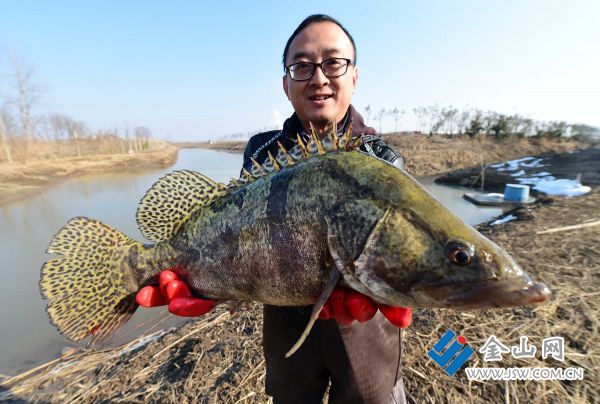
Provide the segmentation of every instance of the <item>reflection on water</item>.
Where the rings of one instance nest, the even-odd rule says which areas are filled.
[[[56,357],[64,347],[73,345],[59,335],[55,328],[49,324],[44,303],[40,297],[38,288],[39,272],[42,265],[50,256],[44,253],[52,236],[73,216],[86,216],[101,220],[137,240],[144,241],[135,222],[135,214],[138,202],[147,190],[159,177],[173,170],[186,169],[198,171],[217,181],[227,183],[231,177],[238,177],[243,155],[199,149],[185,149],[179,151],[179,159],[175,165],[164,170],[119,172],[74,179],[52,188],[37,196],[0,207],[0,273],[2,277],[0,300],[0,322],[2,326],[0,333],[0,373],[13,374],[32,367],[36,364]],[[425,186],[444,203],[451,206],[462,217],[470,223],[476,223],[501,213],[499,209],[480,209],[462,200],[462,190],[437,185],[430,179],[424,179]],[[166,314],[164,308],[138,310],[115,343],[122,342],[147,331],[152,327],[168,327],[183,320]]]
[[[144,241],[135,222],[136,205],[147,189],[161,176],[175,169],[187,169],[199,171],[216,180],[226,182],[232,177],[238,177],[242,159],[242,155],[205,150],[180,150],[177,164],[164,170],[123,172],[77,178],[50,189],[37,196],[0,207],[0,273],[2,277],[0,300],[0,341],[0,373],[13,374],[55,357],[64,347],[73,345],[60,336],[54,327],[50,325],[38,290],[39,272],[42,265],[50,256],[45,251],[51,238],[72,216],[86,216],[101,220],[137,240]],[[143,321],[150,321],[138,331],[146,330],[154,323],[160,321],[164,308],[149,310],[139,310],[121,335],[125,334]],[[160,326],[170,326],[181,319],[172,317]]]

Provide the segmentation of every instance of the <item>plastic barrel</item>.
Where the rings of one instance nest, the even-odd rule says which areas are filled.
[[[526,185],[516,184],[507,184],[505,188],[504,195],[504,200],[514,202],[526,202],[529,197],[529,191],[530,187]]]

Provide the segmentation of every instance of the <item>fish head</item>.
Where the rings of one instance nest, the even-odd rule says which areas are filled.
[[[365,186],[370,186],[371,203],[378,208],[371,209],[368,220],[372,222],[368,236],[364,237],[360,248],[356,249],[350,269],[343,273],[345,281],[353,288],[372,297],[377,302],[395,306],[471,308],[484,308],[522,306],[547,301],[551,296],[550,289],[543,283],[534,281],[514,260],[505,250],[481,234],[446,208],[406,173],[396,168],[390,169],[384,167],[375,175],[363,174]]]

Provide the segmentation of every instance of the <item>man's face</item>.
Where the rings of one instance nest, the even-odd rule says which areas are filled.
[[[336,123],[342,120],[351,102],[352,96],[358,80],[358,72],[353,64],[348,67],[348,71],[340,77],[328,78],[318,66],[315,70],[314,75],[307,81],[293,81],[287,73],[283,78],[283,87],[304,127],[308,128],[311,121],[319,131],[324,130],[335,121]],[[292,41],[289,48],[286,62],[286,66],[299,62],[308,62],[319,63],[325,60],[336,57],[349,59],[353,61],[355,56],[352,45],[348,37],[339,26],[330,22],[321,22],[311,24],[301,31]]]

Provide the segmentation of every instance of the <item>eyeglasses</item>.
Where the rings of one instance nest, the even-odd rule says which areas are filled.
[[[313,77],[317,66],[320,67],[324,75],[329,78],[333,78],[342,76],[347,72],[348,67],[351,63],[351,59],[341,58],[332,58],[322,61],[321,63],[303,62],[294,63],[286,67],[286,71],[292,80],[297,81],[306,81]]]

